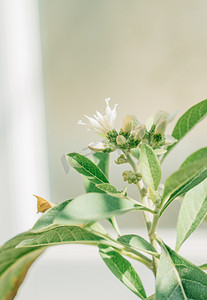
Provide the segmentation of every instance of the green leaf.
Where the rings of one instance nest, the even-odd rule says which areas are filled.
[[[131,155],[132,154],[138,161],[140,157],[140,151],[138,147],[136,148],[132,148],[130,151]]]
[[[207,214],[207,179],[206,179],[187,193],[186,194],[182,202],[181,208],[179,213],[177,227],[177,235],[176,250],[178,250],[183,243],[191,234],[194,230],[196,230],[206,216]]]
[[[118,238],[118,241],[135,249],[139,251],[143,251],[144,252],[155,256],[159,256],[159,255],[155,248],[147,241],[142,237],[138,235],[131,234],[129,235],[125,235]]]
[[[206,299],[207,291],[207,274],[203,272],[200,268],[194,265],[179,255],[174,251],[164,244],[163,243],[160,261],[157,274],[156,283],[156,293],[155,300],[186,300],[191,299],[202,300]]]
[[[148,300],[155,300],[155,295],[154,294],[152,295],[145,299]]]
[[[201,268],[203,270],[207,270],[207,264],[204,264],[198,267]]]
[[[76,153],[68,153],[67,156],[69,164],[77,171],[84,176],[90,181],[95,184],[104,183],[108,183],[108,180],[100,168],[96,166],[96,164],[91,161],[91,160],[80,154]]]
[[[10,300],[14,298],[17,292],[19,287],[23,281],[26,275],[29,268],[34,261],[46,248],[40,248],[36,249],[32,248],[22,249],[16,249],[15,247],[21,242],[25,239],[35,236],[31,233],[23,233],[13,238],[3,245],[0,249],[0,300]]]
[[[105,236],[109,235],[107,231],[105,229],[100,223],[96,222],[92,223],[90,223],[85,226],[84,225],[84,229],[85,229],[92,232],[93,233],[97,234],[101,233],[99,234],[104,234]]]
[[[207,147],[203,147],[205,148],[202,148],[193,153],[189,156],[187,158],[182,164],[180,167],[181,168],[186,166],[191,163],[192,163],[201,159],[203,159],[207,157]]]
[[[107,153],[95,153],[92,155],[92,159],[97,166],[97,167],[101,169],[101,170],[105,175],[108,179],[108,175],[109,159],[109,154]],[[84,178],[84,183],[85,189],[87,193],[92,192],[97,192],[102,193],[105,191],[103,191],[96,187],[97,186],[86,178]]]
[[[167,148],[168,152],[163,156],[165,157],[180,140],[196,125],[203,119],[206,117],[207,113],[207,99],[206,99],[192,107],[183,114],[177,122],[175,126],[173,131],[172,136],[178,140],[177,142]]]
[[[103,245],[99,245],[99,251],[102,258],[105,263],[114,275],[127,287],[134,293],[142,299],[146,299],[146,294],[142,283],[139,276],[128,260],[127,260],[118,253],[114,251],[112,247],[110,247]]]
[[[67,201],[62,202],[59,204],[46,211],[37,221],[34,225],[32,229],[30,230],[35,232],[37,231],[41,231],[47,229],[48,229],[48,227],[56,225],[54,224],[54,220],[59,212],[63,210],[65,207],[71,200],[67,200]]]
[[[53,228],[43,232],[38,233],[34,236],[32,238],[26,239],[19,243],[18,248],[27,247],[36,247],[49,246],[65,244],[90,244],[95,245],[100,242],[104,240],[103,238],[97,235],[77,226],[58,226],[60,227]]]
[[[109,218],[115,215],[123,214],[128,211],[135,210],[145,210],[152,211],[142,206],[122,198],[118,198],[107,194],[95,193],[87,193],[89,194],[84,194],[76,198],[72,201],[60,212],[55,220],[56,223],[65,225],[70,224],[85,224],[99,220]]]
[[[161,169],[160,164],[156,155],[151,147],[145,144],[143,144],[141,150],[140,161],[140,165],[141,171],[143,178],[147,185],[155,190],[157,190],[158,187],[161,179]]]
[[[169,198],[165,204],[161,211],[161,214],[175,198],[186,193],[188,191],[201,182],[207,177],[207,158],[203,158],[203,159],[198,160],[188,164],[185,166],[179,169],[169,177],[166,179],[163,196],[162,202],[163,201],[168,197],[170,197]]]
[[[108,183],[104,183],[102,184],[97,184],[96,187],[97,187],[103,191],[109,194],[120,194],[119,191],[117,191],[116,187]]]

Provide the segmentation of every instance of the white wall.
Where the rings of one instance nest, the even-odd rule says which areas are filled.
[[[0,93],[1,99],[0,103],[1,127],[0,135],[1,139],[0,172],[1,185],[0,238],[1,242],[15,234],[30,228],[36,219],[36,202],[33,194],[41,195],[49,199],[48,168],[46,144],[44,102],[42,80],[38,10],[38,2],[25,0],[13,1],[2,0],[0,3],[0,38],[1,42],[0,53],[1,57],[0,64],[1,79],[0,86]]]

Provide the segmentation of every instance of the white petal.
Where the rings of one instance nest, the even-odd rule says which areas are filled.
[[[155,149],[154,152],[156,155],[161,155],[167,152],[167,150],[165,149]]]
[[[169,115],[167,119],[167,123],[168,123],[172,122],[175,118],[178,112],[178,110]]]
[[[106,115],[107,119],[110,119],[112,111],[109,105],[110,98],[106,98],[105,101],[107,105],[106,108]]]
[[[104,118],[102,114],[100,112],[96,111],[97,117],[101,123],[104,123]]]
[[[169,146],[177,142],[177,139],[170,135],[166,135],[165,138],[165,145],[168,146]]]
[[[93,127],[95,127],[99,128],[100,126],[100,125],[97,120],[94,119],[85,115],[85,116],[89,121]]]
[[[111,115],[110,124],[112,128],[113,129],[115,125],[116,117],[117,116],[116,107],[119,105],[117,104],[116,103],[112,111]]]
[[[88,145],[89,149],[90,149],[96,152],[103,152],[101,151],[105,150],[105,144],[101,142],[93,142]]]
[[[87,124],[81,121],[83,120],[80,120],[76,123],[79,125],[85,125]]]

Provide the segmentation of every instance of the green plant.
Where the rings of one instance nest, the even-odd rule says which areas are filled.
[[[160,183],[161,179],[161,164],[168,154],[194,126],[207,115],[207,100],[202,101],[189,109],[177,122],[171,135],[166,135],[166,129],[169,122],[173,121],[175,114],[171,115],[163,111],[159,111],[156,115],[149,119],[146,126],[142,124],[133,116],[126,116],[119,131],[115,130],[116,105],[112,111],[109,105],[109,99],[106,99],[107,105],[105,117],[99,113],[92,118],[87,117],[89,121],[88,125],[79,120],[79,124],[86,125],[90,130],[94,130],[103,136],[103,141],[89,144],[89,148],[94,151],[91,159],[77,153],[68,153],[67,157],[69,164],[84,177],[86,193],[70,200],[54,205],[39,197],[38,202],[39,211],[44,212],[30,231],[16,236],[0,248],[0,299],[13,299],[31,264],[47,247],[54,245],[78,243],[97,246],[103,260],[116,277],[141,299],[171,300],[196,299],[207,299],[207,275],[204,271],[207,265],[197,266],[179,255],[178,251],[184,242],[201,223],[207,215],[207,147],[198,150],[189,156],[183,163],[178,170],[168,177],[163,187]],[[155,232],[160,218],[169,205],[178,197],[183,197],[177,225],[177,240],[175,250],[166,245],[160,236]],[[132,234],[122,236],[116,220],[116,216],[134,210],[143,212],[145,224],[148,232],[149,241],[138,235]],[[138,200],[130,197],[126,188],[120,191],[108,181],[108,166],[110,153],[118,149],[119,153],[115,164],[126,164],[126,169],[123,173],[123,180],[138,187]],[[125,257],[130,257],[142,263],[153,272],[156,279],[155,294],[147,298],[143,285],[137,273],[131,264]],[[117,235],[116,239],[111,237],[99,221],[106,218],[112,225]]]

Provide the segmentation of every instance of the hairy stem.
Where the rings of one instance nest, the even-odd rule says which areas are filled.
[[[159,220],[159,215],[160,217],[159,211],[157,207],[155,207],[156,213],[153,215],[147,212],[143,212],[146,225],[148,231],[148,235],[151,243],[154,248],[157,249],[157,243],[155,237],[157,225]],[[145,195],[145,188],[143,183],[141,180],[135,185],[137,185],[139,192],[142,204],[148,207],[149,207],[149,200],[148,196]],[[134,171],[135,172],[139,172],[139,168],[138,164],[135,164],[129,153],[125,153],[127,159],[129,163],[132,167]],[[153,257],[153,272],[156,277],[157,268],[158,268],[159,259],[155,257]]]

